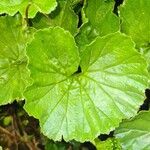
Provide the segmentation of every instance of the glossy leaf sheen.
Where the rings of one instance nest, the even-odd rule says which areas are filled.
[[[6,104],[13,101],[15,99],[20,99],[24,98],[23,93],[26,87],[29,83],[29,72],[27,68],[26,67],[27,63],[27,59],[25,53],[26,41],[27,36],[25,32],[25,31],[22,30],[22,26],[20,18],[17,16],[15,17],[1,17],[0,20],[0,104]]]
[[[43,30],[36,33],[35,38],[27,48],[27,53],[29,57],[29,68],[31,71],[31,76],[34,81],[33,85],[27,89],[25,93],[27,101],[25,108],[28,113],[39,119],[42,132],[51,139],[56,140],[61,140],[62,136],[67,141],[73,139],[80,141],[90,140],[91,141],[101,133],[107,133],[115,128],[123,118],[127,118],[135,115],[140,105],[144,99],[144,90],[147,85],[147,80],[146,64],[142,57],[135,50],[131,39],[119,33],[112,34],[102,38],[97,38],[91,45],[87,46],[81,57],[81,64],[79,61],[80,60],[77,47],[76,46],[73,37],[67,32],[62,29],[57,27]],[[83,73],[77,73],[79,62]]]
[[[128,121],[126,121],[120,124],[119,128],[116,130],[115,135],[120,141],[122,145],[123,149],[124,150],[130,149],[131,150],[149,150],[150,148],[150,124],[149,126],[150,118],[150,111],[146,111],[148,112],[141,112],[134,118]]]
[[[0,13],[8,13],[8,14],[13,16],[15,14],[19,11],[22,15],[24,17],[26,17],[26,12],[28,9],[28,16],[29,18],[33,18],[39,10],[39,12],[41,12],[45,13],[49,13],[54,10],[57,4],[56,0],[31,0],[33,1],[29,0],[1,0],[0,5]],[[29,9],[28,7],[29,5]]]

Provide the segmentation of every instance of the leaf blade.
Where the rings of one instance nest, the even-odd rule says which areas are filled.
[[[86,14],[88,19],[92,26],[96,29],[100,36],[102,36],[119,31],[119,18],[114,14],[113,13],[114,1],[110,0],[102,1],[104,0],[94,0],[96,1],[89,0],[86,5],[85,8],[85,14]]]
[[[17,1],[9,1],[9,2],[5,0],[3,0],[0,4],[0,13],[7,13],[12,16],[16,14],[19,11],[24,18],[26,17],[26,11],[28,11],[28,17],[30,18],[34,18],[37,12],[39,11],[45,13],[49,13],[54,10],[57,4],[56,0],[51,0],[51,4],[48,0],[40,1],[41,0],[36,1],[33,1],[31,2],[27,0],[22,0],[15,2]]]
[[[100,37],[96,39],[93,43],[87,46],[81,57],[81,63],[79,60],[79,54],[75,54],[73,58],[74,60],[78,60],[77,63],[72,63],[73,70],[71,72],[68,66],[66,69],[67,77],[63,78],[61,73],[56,71],[54,74],[48,74],[44,73],[46,80],[39,78],[40,70],[35,70],[36,64],[40,64],[44,70],[51,68],[53,65],[46,66],[42,58],[42,63],[37,60],[32,64],[35,54],[40,51],[34,47],[37,43],[33,44],[39,37],[42,39],[56,39],[45,43],[52,43],[48,46],[39,43],[42,50],[40,53],[38,58],[46,53],[46,57],[51,54],[51,53],[55,47],[52,48],[52,44],[55,43],[55,46],[60,45],[59,39],[55,34],[56,28],[52,28],[41,31],[43,37],[38,33],[33,42],[29,47],[33,49],[28,48],[29,62],[29,66],[34,83],[25,93],[27,101],[25,108],[29,114],[33,115],[40,120],[40,124],[42,132],[51,139],[57,140],[61,140],[62,136],[64,140],[69,141],[67,140],[75,139],[79,141],[91,141],[101,133],[107,133],[115,128],[123,118],[128,118],[135,115],[144,98],[144,89],[146,88],[148,79],[147,77],[146,64],[140,54],[135,51],[133,42],[126,36],[119,33],[115,33],[102,38]],[[70,45],[75,45],[70,49],[67,45],[63,48],[65,53],[67,51],[66,55],[70,55],[73,51],[73,53],[78,50],[74,41],[71,37],[72,41]],[[49,31],[47,30],[52,30],[54,34],[47,34],[53,36],[44,38],[43,32]],[[59,30],[59,35],[63,34],[65,38],[70,37],[65,35],[63,29]],[[75,73],[80,63],[82,73]],[[54,57],[52,56],[44,61],[48,62]],[[64,60],[71,61],[71,55]],[[62,52],[60,47],[54,51]],[[130,59],[130,57],[133,55],[135,59]],[[131,66],[130,62],[133,63],[135,67]],[[108,72],[107,75],[105,72],[106,68]],[[98,55],[102,52],[103,50],[103,55]],[[127,72],[131,75],[126,76]],[[57,125],[53,123],[57,121]],[[76,67],[73,65],[76,64]],[[107,57],[111,55],[111,57]]]
[[[20,99],[24,98],[23,93],[26,87],[30,84],[29,71],[26,67],[27,63],[27,59],[25,51],[27,40],[27,36],[28,36],[22,28],[21,20],[20,17],[16,16],[12,17],[8,16],[4,17],[0,17],[0,31],[1,35],[0,44],[0,87],[0,98],[1,104],[6,104],[11,102],[15,99]]]

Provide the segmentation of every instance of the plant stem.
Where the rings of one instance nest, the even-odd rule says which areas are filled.
[[[12,139],[16,138],[15,137],[14,135],[9,132],[9,131],[4,128],[0,126],[0,132],[3,133],[7,135]]]

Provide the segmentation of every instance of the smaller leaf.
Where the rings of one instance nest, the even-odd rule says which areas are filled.
[[[85,12],[85,8],[87,7],[87,0],[84,0],[83,2],[83,6],[81,10],[82,22],[84,24],[88,22],[88,19]]]
[[[94,41],[97,36],[102,36],[115,32],[119,30],[119,18],[112,13],[114,3],[112,0],[108,1],[99,0],[94,1],[90,0],[88,1],[84,1],[84,5],[82,11],[82,20],[84,23],[80,28],[79,32],[76,36],[75,38],[79,48],[80,52],[82,53],[87,45]],[[86,18],[87,17],[89,18]]]
[[[125,121],[122,123],[120,125],[118,129],[116,129],[115,134],[115,135],[120,141],[123,148],[123,150],[149,150],[150,148],[150,124],[149,126],[150,120],[150,111],[144,111],[142,112],[141,112],[134,118],[130,120],[126,121]]]
[[[27,63],[27,58],[25,49],[27,43],[30,39],[30,31],[22,28],[22,18],[19,16],[21,15],[17,15],[13,17],[8,16],[2,17],[0,17],[0,37],[1,35],[0,42],[0,104],[4,104],[12,102],[15,99],[20,99],[24,98],[23,93],[26,87],[30,84],[29,71],[26,67]]]
[[[148,0],[133,0],[135,1],[129,0],[125,0],[123,5],[120,6],[120,16],[122,20],[121,29],[121,31],[128,35],[132,37],[132,38],[136,44],[136,48],[143,53],[143,55],[146,59],[148,63],[148,69],[150,72],[150,25],[149,21],[150,15],[150,1]]]
[[[108,34],[113,33],[119,30],[119,18],[114,14],[113,13],[114,1],[112,0],[88,0],[85,9],[85,13],[90,22],[95,29],[96,29],[100,36],[103,36]]]
[[[81,146],[81,143],[74,141],[69,141],[68,143],[64,141],[55,142],[52,140],[48,140],[46,141],[45,150],[79,150]],[[84,150],[86,149],[82,149],[80,150]]]
[[[91,22],[86,22],[88,23],[83,24],[83,26],[81,26],[81,27],[78,34],[76,35],[75,39],[81,53],[85,50],[86,46],[92,42],[98,35],[97,30],[96,32],[96,28],[95,30],[90,23]]]
[[[32,21],[34,27],[38,29],[49,27],[51,26],[52,27],[58,26],[64,28],[64,29],[69,31],[74,35],[77,31],[78,22],[78,18],[74,11],[73,10],[71,6],[72,2],[71,4],[70,1],[60,0],[58,2],[58,6],[56,8],[53,12],[46,16],[47,15],[38,14]]]
[[[12,121],[12,116],[6,116],[3,120],[3,122],[4,126],[8,126]]]
[[[150,1],[148,0],[125,0],[123,5],[120,6],[120,16],[122,20],[121,28],[122,32],[127,33],[125,34],[130,35],[136,44],[137,47],[139,48],[144,46],[145,47],[149,45],[150,41],[150,24],[148,20],[149,20],[150,16]]]
[[[60,142],[53,142],[52,140],[48,140],[45,146],[45,150],[66,150],[68,145],[66,143]]]
[[[29,18],[33,18],[36,14],[38,11],[43,13],[47,13],[47,14],[54,10],[57,5],[57,4],[56,0],[37,0],[39,1],[35,0],[30,1],[28,0],[16,0],[18,1],[12,0],[10,1],[6,0],[2,0],[0,3],[0,13],[7,13],[12,16],[14,15],[19,11],[23,17],[26,17],[27,13]]]
[[[141,46],[140,51],[143,55],[147,61],[148,65],[148,70],[150,73],[150,45],[146,47],[142,47]]]
[[[101,141],[98,139],[95,140],[95,145],[97,149],[98,150],[122,150],[121,146],[118,140],[114,138],[109,138],[105,141]]]

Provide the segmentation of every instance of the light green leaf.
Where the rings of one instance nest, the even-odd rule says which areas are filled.
[[[83,2],[83,6],[81,10],[82,24],[84,24],[88,22],[88,19],[85,13],[85,9],[87,4],[87,0],[84,0]]]
[[[118,140],[114,138],[108,138],[107,140],[103,141],[101,141],[98,139],[95,140],[95,146],[97,149],[98,150],[122,150],[121,146]]]
[[[114,13],[113,15],[114,0],[88,0],[86,5],[88,6],[86,7],[85,8],[85,12],[87,16],[87,17],[94,28],[96,28],[97,32],[99,32],[99,35],[102,36],[112,33],[113,33],[119,30],[119,19]]]
[[[147,86],[148,79],[147,78],[146,63],[138,52],[135,51],[134,46],[131,39],[120,33],[116,33],[102,38],[98,37],[91,45],[87,46],[81,58],[81,73],[77,72],[77,69],[79,65],[79,54],[73,38],[70,34],[62,29],[57,27],[43,30],[36,33],[35,38],[27,48],[27,53],[29,57],[29,68],[31,72],[31,76],[34,81],[33,85],[27,89],[25,93],[27,101],[25,105],[25,108],[28,113],[39,119],[42,132],[51,139],[56,140],[61,140],[62,136],[65,141],[73,139],[80,141],[92,141],[101,133],[107,133],[115,128],[123,118],[127,118],[135,115],[139,107],[143,103],[144,97],[144,90]]]
[[[78,22],[78,18],[76,14],[74,12],[71,7],[71,4],[69,0],[65,1],[67,0],[59,0],[58,3],[58,5],[56,9],[49,15],[45,16],[41,14],[38,14],[35,19],[34,17],[33,21],[33,26],[36,28],[41,29],[39,28],[44,28],[52,26],[59,26],[69,31],[74,35],[77,31]]]
[[[144,47],[148,45],[150,42],[150,22],[148,21],[150,17],[150,1],[148,0],[133,0],[135,1],[129,0],[125,0],[124,4],[120,6],[120,16],[122,20],[121,28],[122,32],[126,33],[126,34],[130,35],[135,42],[137,47],[139,48],[144,46]]]
[[[115,135],[120,141],[122,145],[123,149],[124,150],[149,150],[150,148],[150,115],[150,111],[145,111],[141,112],[134,118],[130,120],[126,121],[125,121],[122,123],[120,125],[118,129],[116,129],[115,134]]]
[[[5,16],[7,17],[0,17],[0,105],[5,104],[11,102],[15,99],[20,99],[24,98],[23,93],[26,87],[29,83],[29,72],[27,68],[26,67],[27,63],[27,59],[25,54],[25,50],[27,39],[27,35],[26,31],[22,29],[22,20],[21,20],[19,15],[18,15],[14,17]]]
[[[36,14],[38,11],[43,13],[47,13],[47,14],[54,10],[57,4],[56,0],[31,0],[33,1],[29,0],[1,0],[0,5],[0,13],[8,13],[8,14],[13,16],[14,15],[19,11],[22,15],[24,17],[26,17],[26,13],[28,10],[28,16],[29,18],[33,18]]]

